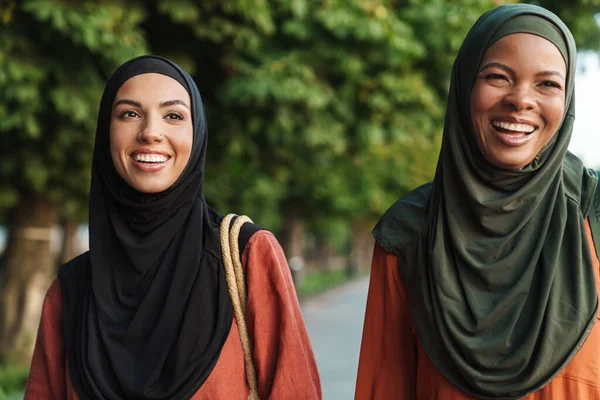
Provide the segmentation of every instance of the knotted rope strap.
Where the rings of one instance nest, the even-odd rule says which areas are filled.
[[[258,394],[257,381],[257,376],[253,360],[253,348],[248,332],[245,317],[247,297],[243,270],[240,259],[240,251],[238,243],[238,238],[242,225],[247,222],[252,223],[251,219],[246,216],[238,216],[230,230],[229,229],[231,221],[235,214],[229,214],[223,220],[220,226],[220,237],[223,261],[225,268],[226,278],[230,295],[233,305],[234,313],[243,351],[246,377],[250,393],[248,399],[251,400],[261,400]]]

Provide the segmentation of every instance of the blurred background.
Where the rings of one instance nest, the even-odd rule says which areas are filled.
[[[209,145],[205,184],[207,201],[221,212],[245,214],[277,235],[289,259],[321,372],[325,399],[352,399],[373,242],[370,231],[383,212],[399,197],[432,178],[438,154],[452,63],[467,30],[485,10],[509,1],[475,0],[158,0],[148,1],[0,0],[0,398],[21,399],[45,293],[60,264],[87,250],[87,211],[91,161],[97,114],[104,83],[115,68],[132,57],[150,53],[171,58],[192,74],[202,93],[208,115]],[[595,119],[600,102],[599,23],[600,0],[551,0],[534,2],[557,13],[573,31],[580,50],[576,92],[577,114],[572,150],[591,167],[600,167],[600,137]]]

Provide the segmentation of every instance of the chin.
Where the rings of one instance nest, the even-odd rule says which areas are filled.
[[[499,168],[506,170],[516,171],[520,170],[526,166],[532,161],[534,157],[531,157],[528,153],[527,155],[523,154],[515,154],[514,155],[515,151],[509,151],[508,154],[494,154],[494,157],[486,156],[487,160],[494,165]]]
[[[495,160],[490,162],[495,165],[495,166],[504,170],[514,171],[518,171],[525,167],[529,162],[525,163],[517,161],[499,160]]]
[[[139,192],[144,193],[150,194],[154,194],[162,192],[167,189],[168,189],[169,186],[154,183],[146,184],[134,183],[130,183],[131,188],[132,187]]]
[[[148,187],[144,187],[137,190],[143,193],[152,194],[156,194],[164,191],[169,188],[167,187],[162,187],[156,188],[158,187],[154,187],[146,188]]]
[[[142,193],[149,194],[156,194],[162,192],[163,190],[158,189],[154,189],[138,188],[140,189],[135,189]]]

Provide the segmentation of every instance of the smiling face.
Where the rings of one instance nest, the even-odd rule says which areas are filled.
[[[113,105],[110,126],[110,149],[113,162],[118,173],[132,188],[145,193],[157,193],[168,189],[178,178],[184,169],[190,157],[193,140],[193,131],[190,96],[186,90],[179,82],[165,75],[154,73],[145,73],[131,78],[124,83],[117,92]]]
[[[481,62],[478,76],[471,94],[470,102],[471,120],[480,150],[491,163],[503,169],[518,170],[530,163],[559,129],[565,108],[566,64],[557,47],[549,41],[536,35],[523,33],[506,35],[488,48]]]

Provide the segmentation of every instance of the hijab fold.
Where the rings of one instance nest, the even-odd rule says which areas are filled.
[[[219,236],[219,226],[222,216],[208,206],[203,193],[207,132],[203,105],[198,89],[190,76],[173,62],[157,56],[142,56],[123,64],[108,80],[100,105],[93,160],[90,196],[90,251],[62,266],[59,275],[63,299],[63,328],[70,380],[81,399],[189,399],[201,386],[214,368],[231,327],[233,312],[222,265]],[[183,86],[190,95],[193,124],[193,145],[189,161],[178,179],[169,189],[157,194],[140,193],[128,185],[115,171],[110,152],[109,132],[113,101],[120,87],[130,78],[144,73],[158,73],[169,77]]]
[[[483,14],[466,36],[453,67],[441,150],[434,180],[401,199],[386,212],[373,231],[375,238],[386,250],[399,256],[401,273],[407,284],[411,313],[422,344],[432,361],[445,377],[464,392],[484,399],[518,399],[544,386],[563,368],[581,347],[596,319],[598,303],[594,270],[585,224],[597,182],[597,175],[567,151],[572,132],[575,108],[573,99],[576,49],[572,35],[559,18],[541,7],[522,4],[501,5]],[[530,164],[518,171],[503,170],[491,164],[480,151],[470,122],[469,101],[481,60],[486,49],[502,37],[515,33],[532,33],[556,44],[567,65],[565,113],[559,130]]]

